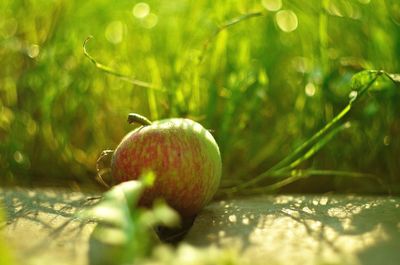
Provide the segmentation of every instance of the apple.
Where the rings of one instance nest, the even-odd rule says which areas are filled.
[[[116,183],[138,179],[143,172],[151,170],[155,173],[156,178],[153,185],[145,190],[138,205],[151,206],[155,199],[161,197],[184,217],[191,217],[197,214],[212,198],[219,186],[222,168],[220,152],[217,144],[211,133],[198,123],[192,120],[183,118],[172,118],[151,122],[145,117],[135,114],[129,114],[128,122],[139,122],[142,126],[128,133],[122,140],[113,153],[111,161],[111,176]]]

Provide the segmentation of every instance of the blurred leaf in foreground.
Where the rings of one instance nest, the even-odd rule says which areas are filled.
[[[90,238],[90,245],[89,256],[90,264],[121,264],[130,263],[138,258],[142,258],[148,256],[153,248],[159,241],[153,229],[157,225],[162,225],[171,227],[178,226],[180,221],[178,214],[162,201],[157,201],[152,209],[142,209],[136,207],[141,194],[146,186],[151,186],[154,180],[154,174],[151,172],[147,172],[137,181],[132,181],[124,182],[114,187],[104,194],[103,199],[95,206],[80,213],[81,218],[91,221],[96,221],[97,224]]]
[[[237,264],[246,265],[251,263],[241,257],[238,250],[233,248],[231,249],[228,248],[223,250],[214,245],[202,248],[196,247],[182,242],[175,250],[167,245],[161,245],[156,247],[151,258],[145,260],[141,260],[133,264],[150,265],[173,265],[177,264],[194,265],[216,264],[221,265],[239,265]]]

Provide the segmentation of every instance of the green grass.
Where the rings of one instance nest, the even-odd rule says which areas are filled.
[[[208,1],[147,1],[151,11],[143,18],[134,17],[133,8],[139,2],[99,0],[82,3],[74,0],[34,1],[5,1],[0,4],[0,110],[0,183],[15,185],[64,185],[84,187],[93,184],[96,159],[102,150],[113,148],[132,127],[126,121],[127,114],[135,111],[153,120],[170,117],[189,117],[211,129],[220,146],[223,159],[223,187],[242,185],[261,175],[286,158],[329,122],[348,105],[352,76],[363,69],[382,69],[390,73],[400,73],[400,4],[393,0],[379,1],[344,0],[284,1],[278,11],[271,11],[280,0],[222,2]],[[305,173],[294,183],[283,189],[288,192],[400,192],[400,129],[399,90],[385,78],[379,78],[342,122],[349,122],[333,135],[311,145],[316,152],[309,153],[291,169]],[[120,74],[122,78],[100,70],[83,54],[82,44],[88,36],[94,36],[86,45],[88,53],[107,70]],[[256,186],[261,187],[274,183],[276,178],[266,176]],[[372,180],[356,177],[374,175],[383,186]],[[278,185],[263,191],[272,193],[283,187]]]

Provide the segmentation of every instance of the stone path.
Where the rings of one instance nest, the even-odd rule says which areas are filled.
[[[400,198],[380,197],[335,196],[269,196],[237,199],[212,203],[201,212],[184,240],[198,248],[214,245],[222,249],[232,249],[240,252],[240,257],[252,264],[372,264],[400,264]],[[60,191],[40,190],[30,191],[19,189],[0,190],[0,200],[5,207],[7,221],[0,224],[1,233],[21,264],[70,264],[83,265],[88,264],[88,240],[94,225],[82,223],[74,217],[75,213],[93,202],[93,195]]]

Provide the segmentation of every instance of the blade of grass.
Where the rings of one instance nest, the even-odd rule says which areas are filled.
[[[277,190],[285,186],[295,182],[301,179],[310,177],[315,176],[336,176],[352,178],[361,178],[370,179],[375,181],[382,187],[386,188],[386,186],[379,178],[372,174],[363,173],[357,172],[339,171],[333,170],[323,170],[308,169],[304,170],[294,170],[283,172],[275,173],[271,173],[270,177],[286,177],[282,180],[267,186],[247,189],[242,194],[253,194],[259,193],[272,192]]]
[[[341,131],[349,127],[346,123],[338,126],[333,129],[327,134],[319,141],[312,146],[305,154],[294,161],[287,166],[282,168],[276,169],[271,168],[268,170],[262,173],[252,180],[251,181],[258,181],[262,179],[265,179],[269,177],[278,178],[287,177],[289,172],[299,165],[303,162],[307,160],[315,154],[333,138],[337,134]],[[243,184],[251,185],[250,181],[245,183],[239,185],[235,187],[225,189],[228,193],[235,192],[239,191],[247,187]]]
[[[400,74],[392,74],[384,72],[386,73],[384,73],[394,84],[399,85],[400,85]]]
[[[245,21],[252,18],[257,17],[265,16],[267,14],[266,13],[262,11],[257,11],[259,12],[248,13],[231,19],[225,22],[217,28],[205,42],[203,46],[202,50],[199,56],[199,59],[198,64],[201,64],[203,61],[206,53],[210,45],[213,41],[219,34],[220,32],[233,26],[243,21]]]
[[[289,169],[293,169],[302,163],[310,158],[326,145],[329,142],[340,132],[350,127],[350,123],[344,123],[334,128],[328,133],[319,141],[308,150],[305,154],[294,161],[287,167],[285,168]]]
[[[83,44],[83,51],[85,56],[100,70],[106,73],[117,77],[125,81],[137,86],[161,91],[165,92],[166,90],[162,88],[156,87],[149,83],[144,81],[138,80],[126,75],[122,74],[107,66],[100,63],[90,55],[87,51],[86,47],[89,40],[93,38],[93,36],[88,36],[85,40]]]
[[[357,91],[353,90],[349,102],[342,111],[338,114],[327,124],[320,130],[312,136],[312,137],[275,165],[263,173],[246,182],[243,183],[235,187],[227,189],[227,192],[234,193],[256,184],[262,180],[270,176],[272,172],[278,172],[294,163],[294,165],[298,165],[297,161],[302,162],[309,158],[313,154],[320,149],[317,149],[313,152],[309,153],[309,151],[319,144],[324,138],[328,134],[333,131],[348,113],[349,113],[353,106],[370,87],[374,84],[378,77],[382,75],[385,72],[373,70],[374,71],[364,71],[355,75],[351,86],[352,89],[360,89]],[[327,143],[326,141],[320,148]],[[371,78],[371,74],[374,76]]]
[[[320,51],[319,49],[321,63],[324,75],[328,73],[329,71],[329,65],[328,52],[327,54],[328,48],[329,39],[328,34],[328,14],[326,11],[327,7],[329,3],[329,0],[325,0],[321,1],[321,8],[319,16],[319,31]]]

